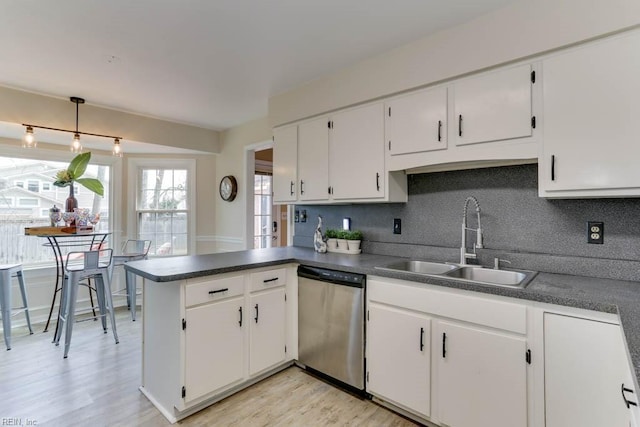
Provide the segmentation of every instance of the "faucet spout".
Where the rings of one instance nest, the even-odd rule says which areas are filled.
[[[480,216],[481,210],[478,200],[474,196],[470,196],[465,199],[463,210],[463,217],[461,234],[460,264],[466,265],[468,259],[477,259],[476,248],[483,248],[483,235]],[[470,228],[467,224],[467,220],[468,206],[470,202],[474,203],[477,216],[477,228]],[[475,231],[476,235],[476,241],[472,247],[472,252],[467,252],[467,231]]]

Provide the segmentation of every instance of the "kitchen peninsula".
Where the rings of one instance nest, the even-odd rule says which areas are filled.
[[[376,269],[402,258],[370,254],[359,255],[319,254],[308,248],[284,247],[133,262],[125,265],[126,269],[144,278],[143,325],[143,373],[141,390],[169,420],[176,421],[291,365],[297,358],[297,265],[301,264],[364,274],[372,286],[396,286],[394,293],[427,291],[441,297],[488,304],[498,303],[520,307],[528,313],[522,332],[528,349],[527,376],[529,419],[524,425],[538,425],[533,404],[544,398],[544,353],[542,341],[542,312],[555,312],[568,316],[584,316],[621,326],[626,340],[625,359],[629,358],[632,375],[625,400],[634,401],[640,370],[640,336],[635,331],[640,330],[640,297],[637,292],[638,283],[541,272],[523,290],[465,282],[453,279],[394,272]],[[209,306],[217,306],[216,316],[221,313],[230,318],[236,329],[211,339],[225,339],[225,345],[202,343],[196,334],[208,334],[212,323],[201,325],[196,323],[208,321],[203,312]],[[439,418],[391,399],[391,404],[373,392],[375,400],[416,419],[438,422]],[[215,371],[207,371],[218,357],[223,357],[218,367],[227,377],[198,389]],[[260,355],[270,355],[270,360],[263,360],[251,349],[274,342],[279,347],[260,350]],[[264,316],[265,321],[272,311],[274,316],[269,322],[270,330],[257,330]],[[221,317],[212,320],[221,331]],[[440,417],[444,416],[444,405],[440,401]],[[259,338],[263,332],[270,335],[265,341]],[[240,331],[248,321],[250,330]],[[278,302],[284,293],[283,305]]]

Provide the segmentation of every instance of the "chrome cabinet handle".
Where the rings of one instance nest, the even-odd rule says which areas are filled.
[[[294,182],[292,181],[290,181],[290,195],[292,196],[294,195],[294,191],[293,186],[294,188]]]

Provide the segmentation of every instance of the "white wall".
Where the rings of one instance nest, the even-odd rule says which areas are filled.
[[[241,250],[246,248],[247,228],[246,200],[247,194],[246,189],[248,183],[253,189],[253,182],[247,183],[247,171],[245,167],[246,147],[271,141],[272,133],[267,117],[246,123],[223,132],[221,138],[221,152],[217,155],[216,172],[216,180],[210,191],[216,194],[215,228],[216,234],[216,251],[224,251]],[[232,175],[238,180],[238,192],[236,198],[233,202],[225,202],[218,195],[218,184],[225,175]]]
[[[343,70],[312,82],[306,85],[272,97],[269,101],[269,119],[272,126],[279,125],[392,94],[439,82],[472,72],[521,59],[640,24],[640,0],[528,0],[514,3],[459,26],[448,29],[356,64]]]
[[[79,106],[80,130],[92,133],[123,136],[124,143],[128,140],[189,149],[216,154],[219,150],[219,132],[212,130],[109,109],[91,105],[92,100],[87,100],[87,104]],[[19,124],[26,123],[43,126],[70,129],[75,128],[75,105],[68,100],[21,91],[0,86],[0,121]]]

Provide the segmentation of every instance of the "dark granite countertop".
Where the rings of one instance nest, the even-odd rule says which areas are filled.
[[[197,277],[289,263],[296,263],[339,270],[432,284],[435,285],[534,301],[618,314],[620,318],[628,349],[636,375],[636,390],[640,381],[640,282],[613,280],[561,274],[540,273],[523,289],[518,289],[464,282],[451,279],[382,270],[374,268],[390,263],[401,258],[379,255],[366,254],[356,255],[345,255],[333,253],[319,254],[309,248],[295,247],[280,247],[282,248],[260,249],[243,251],[136,261],[125,264],[125,269],[155,282],[170,282]]]

